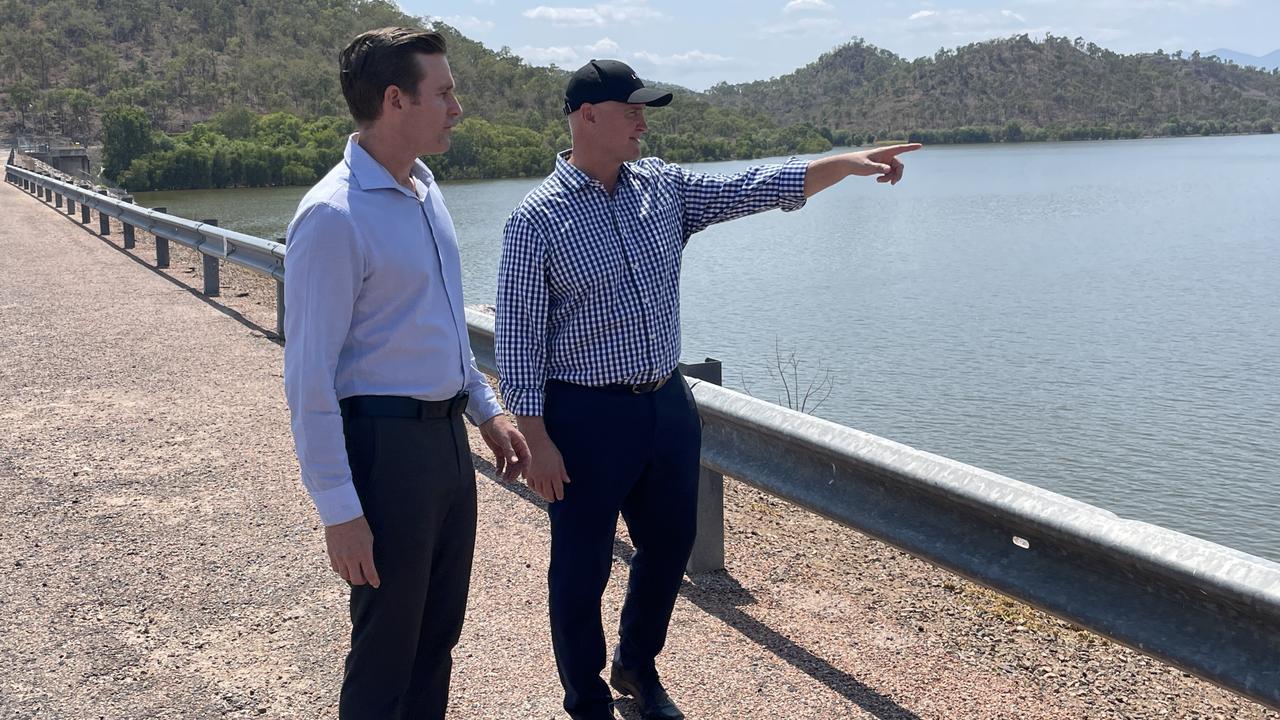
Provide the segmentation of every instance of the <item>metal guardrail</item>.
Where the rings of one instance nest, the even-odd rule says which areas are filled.
[[[138,227],[156,236],[157,267],[168,267],[168,242],[175,242],[200,252],[203,257],[204,294],[211,297],[219,295],[219,260],[270,276],[277,281],[277,299],[283,297],[279,286],[284,282],[284,244],[221,228],[211,222],[198,222],[150,209],[16,166],[6,165],[6,179],[56,198],[56,207],[62,207],[65,199],[67,215],[74,214],[76,202],[81,206],[81,223],[89,224],[91,209],[99,214],[101,235],[110,233],[109,218],[115,218],[122,223],[126,248],[133,248],[133,230]],[[283,303],[277,303],[277,333],[283,338]]]
[[[1276,709],[1280,709],[1280,564],[1146,523],[1119,518],[1113,513],[1003,476],[785,408],[695,379],[690,381],[703,422],[702,462],[707,473],[726,475],[902,549],[933,564],[1015,598]],[[40,186],[206,253],[283,280],[283,245],[122,203],[15,168],[7,168],[10,181]],[[496,375],[493,316],[467,308],[471,345],[481,370]],[[708,542],[722,542],[723,517],[700,508],[698,542],[706,553]]]
[[[1280,564],[1147,523],[1122,519],[1113,513],[1025,483],[694,379],[690,381],[703,423],[702,465],[900,548],[935,565],[1093,631],[1274,708],[1280,709]],[[482,371],[496,375],[493,316],[468,308],[467,315],[472,350]],[[700,544],[706,531],[718,536],[723,520],[715,528],[698,527]]]

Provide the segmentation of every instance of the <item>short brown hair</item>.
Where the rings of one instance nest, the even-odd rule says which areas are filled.
[[[341,85],[344,97],[351,113],[357,124],[371,122],[379,118],[386,88],[393,85],[412,98],[422,77],[421,69],[415,55],[420,54],[444,54],[446,50],[445,38],[437,32],[400,27],[388,27],[361,33],[340,53]]]

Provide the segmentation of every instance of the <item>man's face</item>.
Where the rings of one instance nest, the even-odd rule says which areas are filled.
[[[451,132],[462,114],[461,106],[454,93],[454,82],[446,56],[442,54],[417,54],[417,59],[423,74],[416,89],[416,97],[406,97],[404,130],[420,155],[443,153],[449,149],[451,142]]]
[[[598,134],[603,146],[615,150],[620,160],[637,160],[641,154],[640,137],[648,130],[644,115],[645,108],[644,104],[632,104],[609,101],[592,105],[595,114]]]

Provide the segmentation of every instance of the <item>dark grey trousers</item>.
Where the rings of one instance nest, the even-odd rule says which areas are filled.
[[[453,648],[459,639],[465,612],[476,530],[476,487],[469,445],[461,416],[426,419],[345,415],[344,422],[347,449],[357,492],[374,537],[374,560],[382,586],[352,586],[350,600],[352,633],[338,713],[342,720],[441,720],[446,714]]]

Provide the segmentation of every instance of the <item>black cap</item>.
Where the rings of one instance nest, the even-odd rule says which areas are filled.
[[[566,88],[564,110],[566,116],[575,111],[584,103],[596,103],[610,101],[644,104],[655,107],[665,106],[673,100],[673,94],[653,88],[647,88],[627,64],[614,60],[597,60],[593,59],[573,73]]]

